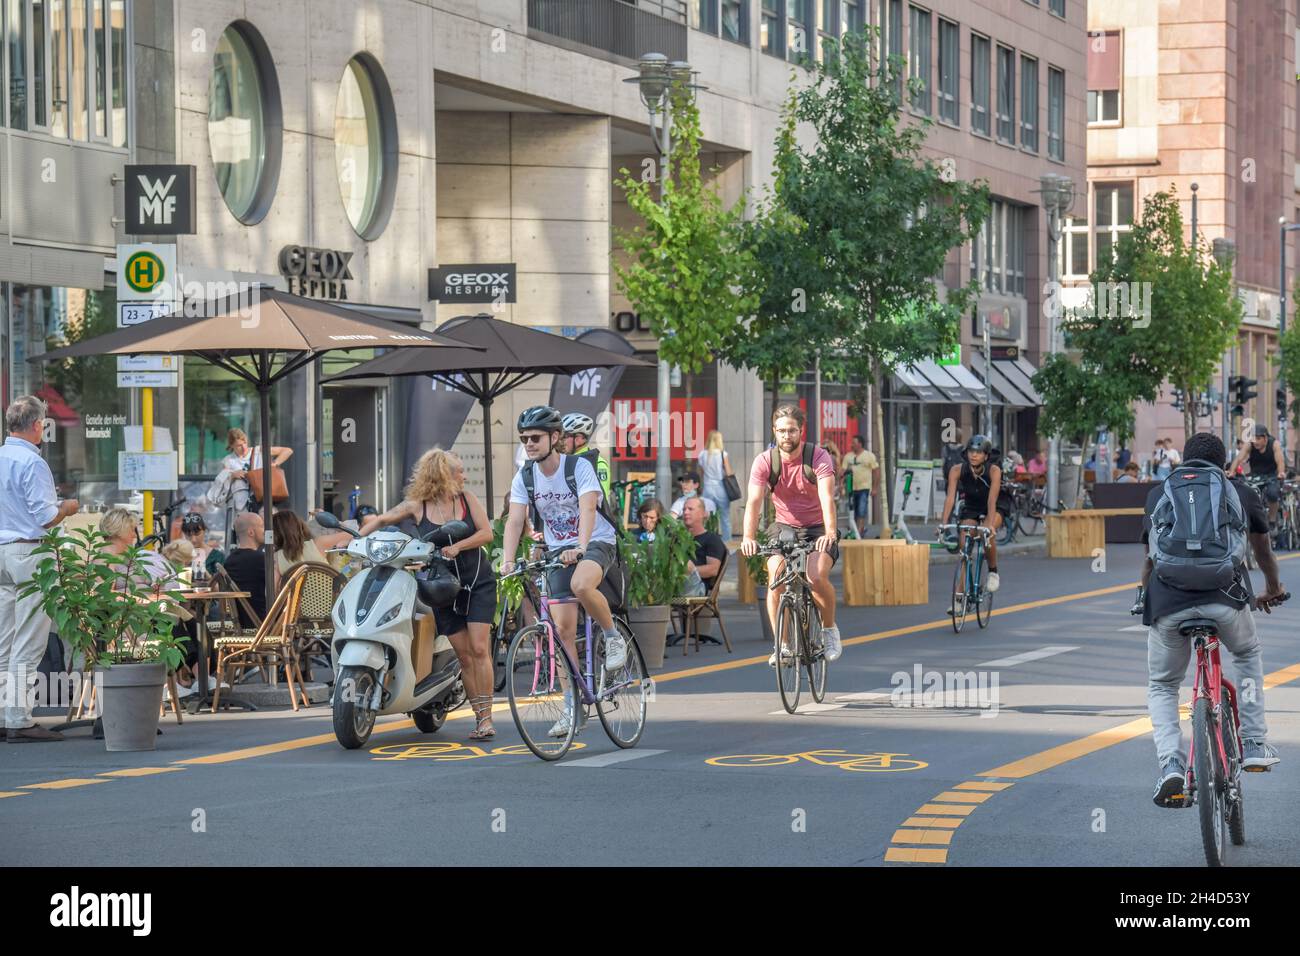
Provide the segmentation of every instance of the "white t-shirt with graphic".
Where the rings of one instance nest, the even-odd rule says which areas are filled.
[[[544,538],[548,549],[573,546],[578,541],[579,519],[579,500],[571,491],[565,478],[565,455],[561,455],[555,473],[548,477],[537,464],[533,465],[535,503],[544,524]],[[589,461],[579,457],[574,477],[579,495],[594,491],[599,495],[602,491],[595,470]],[[598,515],[590,538],[591,542],[604,542],[614,546],[616,541],[614,528]],[[512,481],[510,499],[513,504],[529,505],[529,500],[521,468]]]

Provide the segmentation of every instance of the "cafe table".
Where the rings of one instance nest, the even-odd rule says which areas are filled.
[[[209,686],[209,671],[210,637],[207,626],[208,611],[213,602],[225,599],[249,598],[251,593],[244,591],[227,591],[200,589],[186,589],[179,592],[181,600],[186,604],[194,607],[199,651],[197,669],[198,693],[189,698],[186,705],[188,714],[194,715],[202,708],[211,706],[212,696]],[[257,709],[255,705],[231,693],[222,696],[222,704],[253,711]]]

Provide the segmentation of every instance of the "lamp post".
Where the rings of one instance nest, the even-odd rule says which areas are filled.
[[[670,61],[661,53],[646,53],[638,59],[638,74],[622,81],[637,85],[641,100],[648,113],[650,137],[661,157],[658,175],[661,203],[670,169],[671,145],[671,95],[674,84],[682,83],[693,92],[704,88],[693,82],[695,75],[686,61]],[[655,485],[657,497],[671,496],[670,365],[661,357],[658,364],[656,399],[657,412]]]
[[[1224,355],[1221,365],[1222,391],[1222,437],[1226,448],[1231,448],[1231,421],[1229,389],[1231,345],[1228,352]],[[1235,258],[1235,241],[1225,238],[1217,238],[1212,241],[1212,254],[1216,261],[1223,265],[1229,265]]]
[[[1282,356],[1282,342],[1286,330],[1287,314],[1286,253],[1286,243],[1287,233],[1300,229],[1300,223],[1287,223],[1284,217],[1279,217],[1280,242],[1279,261],[1279,290],[1280,298],[1279,321],[1279,361]],[[1287,450],[1286,435],[1286,416],[1284,410],[1279,415],[1279,433],[1278,438],[1285,463]]]
[[[1046,217],[1049,242],[1048,269],[1050,289],[1059,289],[1059,274],[1058,253],[1063,227],[1063,216],[1072,206],[1075,196],[1074,182],[1068,177],[1048,172],[1040,178],[1040,192]],[[1059,437],[1054,434],[1049,437],[1046,501],[1048,509],[1055,508],[1059,499]],[[1044,353],[1051,355],[1057,351],[1059,318],[1056,308],[1051,308],[1048,317],[1048,343]],[[1059,295],[1049,295],[1049,301],[1059,303]]]

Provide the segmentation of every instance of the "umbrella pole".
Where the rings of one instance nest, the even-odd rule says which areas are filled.
[[[269,367],[269,356],[263,351],[262,360],[264,367],[262,379],[258,385],[260,404],[262,460],[262,499],[264,523],[264,563],[266,612],[270,611],[275,599],[275,566],[272,521],[272,496],[269,490],[273,487],[270,431],[271,427]]]
[[[485,393],[485,397],[480,398],[483,417],[483,435],[485,459],[485,475],[486,511],[489,522],[494,519],[495,506],[492,476],[491,410],[492,400]]]

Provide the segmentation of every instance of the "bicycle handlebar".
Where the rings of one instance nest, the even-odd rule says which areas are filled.
[[[950,529],[956,530],[961,529],[976,532],[986,537],[993,535],[995,532],[991,529],[982,525],[942,524],[936,527],[939,532]]]

